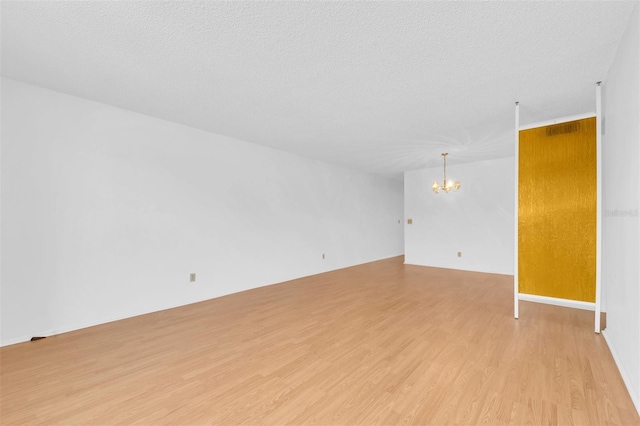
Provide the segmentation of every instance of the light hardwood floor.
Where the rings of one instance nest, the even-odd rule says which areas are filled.
[[[399,257],[240,293],[192,305],[124,320],[36,341],[1,348],[1,423],[6,424],[288,424],[595,424],[640,424],[638,417],[603,338],[593,333],[592,312],[521,302],[521,319],[512,319],[512,277],[405,265]]]

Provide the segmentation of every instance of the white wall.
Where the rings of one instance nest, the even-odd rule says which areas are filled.
[[[403,184],[308,159],[2,78],[2,203],[1,340],[3,345],[27,339],[34,335],[46,335],[194,302],[247,289],[402,254]],[[188,283],[189,272],[197,272],[197,283]]]
[[[405,172],[405,264],[419,265],[504,274],[513,274],[514,249],[514,157],[447,167],[447,176],[461,181],[461,189],[454,193],[434,193],[430,187],[435,179],[442,180],[442,167]],[[410,218],[414,221],[410,226],[406,221]],[[456,257],[460,250],[462,257]]]
[[[640,258],[640,233],[638,211],[640,204],[640,149],[640,89],[639,80],[640,20],[639,5],[637,4],[603,86],[603,110],[604,126],[603,147],[603,267],[602,283],[607,300],[607,327],[604,334],[639,413],[640,409],[640,271],[637,263]]]

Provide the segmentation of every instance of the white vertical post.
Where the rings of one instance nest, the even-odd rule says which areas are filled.
[[[595,284],[596,288],[595,297],[595,333],[600,333],[601,329],[600,319],[601,315],[601,268],[602,264],[601,253],[602,229],[602,141],[601,137],[602,131],[601,89],[601,82],[597,82],[596,85],[596,269]]]
[[[519,102],[515,102],[515,175],[514,220],[514,318],[519,319],[519,294],[518,271],[518,195],[519,173]]]

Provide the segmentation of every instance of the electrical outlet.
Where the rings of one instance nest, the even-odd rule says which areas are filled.
[[[407,224],[411,225],[413,222],[414,221],[410,218],[411,219],[407,219]]]
[[[196,273],[190,273],[190,282],[195,282],[196,280]]]
[[[462,257],[462,252],[458,251],[460,252],[457,252],[457,257],[460,257],[458,258]]]

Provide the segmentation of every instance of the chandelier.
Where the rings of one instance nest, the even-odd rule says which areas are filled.
[[[439,193],[440,189],[447,193],[451,191],[458,191],[461,185],[459,181],[447,180],[446,175],[446,157],[449,153],[442,153],[443,161],[443,180],[441,185],[438,181],[434,181],[432,188],[435,193]]]

